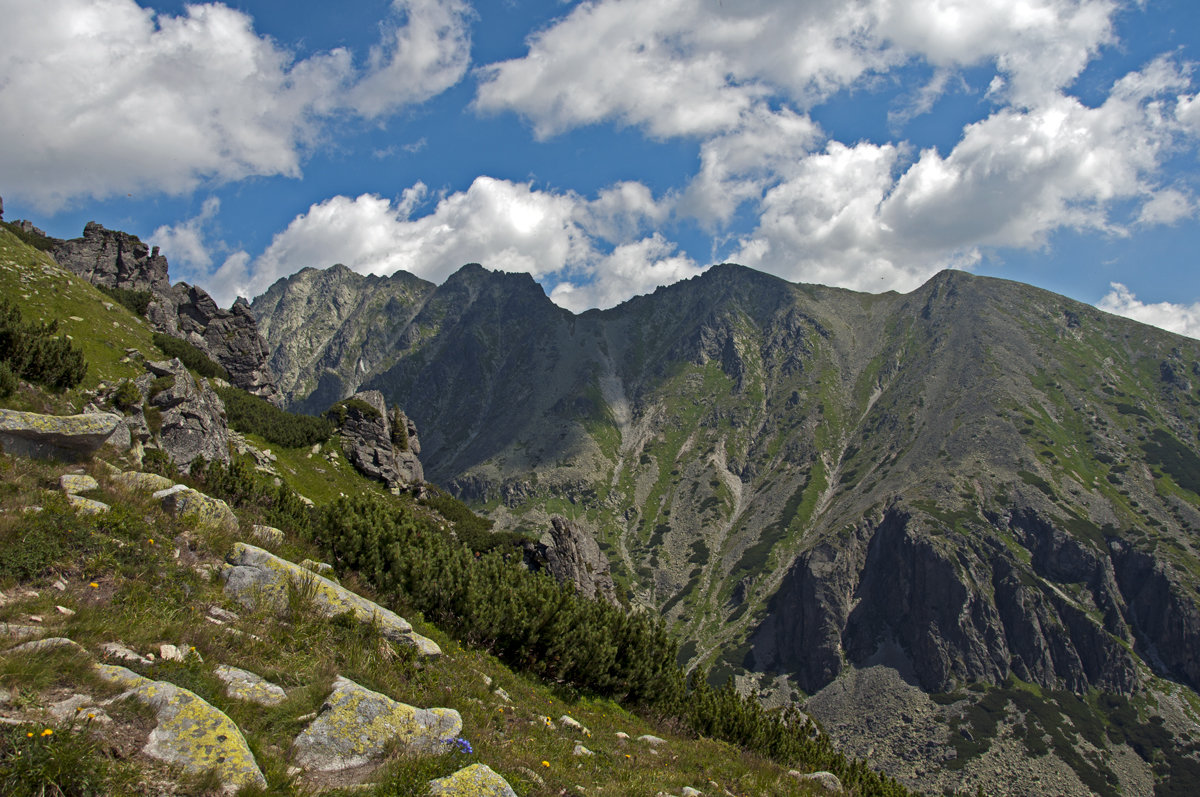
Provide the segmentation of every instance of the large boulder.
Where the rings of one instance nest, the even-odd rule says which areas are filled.
[[[354,467],[369,478],[384,482],[390,487],[409,487],[424,483],[423,469],[417,456],[419,445],[415,425],[398,408],[388,409],[382,393],[372,390],[358,393],[338,405],[344,454]]]
[[[435,797],[518,797],[509,783],[501,776],[484,764],[477,763],[456,772],[448,776],[430,781],[429,794]]]
[[[162,427],[158,434],[160,447],[170,456],[182,472],[186,472],[193,460],[230,462],[228,426],[223,402],[206,382],[197,383],[185,366],[176,358],[171,360],[147,363],[149,373],[139,378],[137,384],[144,394],[149,396],[149,404],[161,411]]]
[[[354,593],[331,580],[255,546],[239,542],[227,558],[228,566],[223,572],[225,593],[249,609],[263,603],[279,612],[287,609],[289,590],[298,590],[310,601],[313,611],[326,618],[351,612],[360,622],[376,624],[385,638],[415,648],[420,656],[438,656],[442,652],[435,642],[416,633],[408,622],[391,611]]]
[[[157,724],[142,751],[148,756],[176,766],[191,774],[215,773],[225,794],[232,794],[246,787],[266,788],[267,784],[248,745],[236,724],[226,715],[193,693],[168,682],[151,680],[120,666],[97,664],[95,668],[102,679],[127,688],[121,697],[132,697],[157,711]]]
[[[192,517],[201,526],[236,532],[239,526],[238,519],[226,502],[212,497],[183,485],[175,485],[153,493],[152,497],[160,500],[164,511],[178,517]]]
[[[395,701],[385,695],[367,689],[341,676],[334,681],[332,691],[315,719],[293,742],[293,757],[297,765],[308,771],[335,772],[381,762],[394,746],[413,753],[442,753],[462,731],[462,719],[457,711],[444,708],[422,709]]]
[[[91,458],[121,428],[121,415],[109,413],[93,413],[65,416],[57,416],[0,409],[0,445],[6,453],[29,457],[79,461]]]
[[[272,374],[267,364],[268,349],[259,331],[257,322],[247,302],[239,298],[229,310],[221,309],[203,289],[180,282],[173,287],[171,293],[176,309],[176,334],[199,348],[228,371],[232,385],[276,403],[282,400]]]
[[[573,522],[560,516],[551,516],[551,531],[532,547],[535,565],[543,565],[560,583],[573,585],[578,592],[585,597],[618,605],[615,587],[611,574],[609,563],[593,537]]]

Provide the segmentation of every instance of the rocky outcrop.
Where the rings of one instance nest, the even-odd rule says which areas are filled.
[[[293,757],[298,766],[309,771],[335,772],[379,763],[394,746],[407,752],[422,753],[444,752],[448,745],[462,731],[462,719],[456,710],[442,708],[422,709],[395,701],[383,694],[369,690],[339,675],[333,683],[333,690],[323,704],[318,715],[293,743]]]
[[[156,710],[157,724],[143,750],[146,755],[179,767],[190,774],[215,773],[226,795],[248,787],[263,789],[267,784],[248,745],[238,727],[223,713],[193,693],[168,682],[151,680],[120,666],[97,664],[95,668],[102,679],[127,688],[122,697],[132,697]]]
[[[253,394],[277,403],[280,399],[278,389],[267,364],[268,350],[258,330],[257,322],[247,302],[239,297],[230,310],[221,309],[203,289],[180,282],[170,290],[175,306],[175,334],[201,349],[229,373],[231,383]]]
[[[559,583],[570,584],[582,595],[590,599],[602,600],[614,605],[619,605],[608,561],[601,551],[595,539],[573,522],[560,516],[551,516],[551,531],[538,543],[531,546],[535,565],[543,565]]]
[[[152,249],[137,237],[123,232],[109,230],[94,222],[88,222],[81,238],[61,242],[50,252],[59,265],[79,275],[95,285],[164,294],[170,289],[167,259],[159,253],[158,246]]]
[[[237,301],[230,310],[221,309],[204,289],[181,282],[173,286],[169,282],[167,259],[135,236],[122,232],[109,230],[94,222],[88,222],[82,238],[59,242],[50,253],[60,265],[99,286],[149,292],[152,298],[145,314],[157,331],[187,340],[202,350],[229,373],[232,384],[271,401],[279,402],[279,392],[267,363],[268,352],[252,311],[244,300]]]
[[[148,373],[137,379],[137,386],[148,398],[149,404],[161,413],[161,429],[158,433],[159,445],[171,458],[182,472],[186,472],[192,460],[230,462],[228,429],[223,402],[206,382],[198,383],[184,365],[177,359],[147,363]]]
[[[355,468],[368,477],[383,482],[393,488],[418,486],[424,483],[424,473],[417,455],[420,445],[415,426],[398,408],[388,409],[380,391],[366,391],[357,394],[339,404],[340,431],[345,455]]]
[[[442,654],[437,644],[413,631],[411,624],[391,611],[358,595],[326,578],[257,547],[239,542],[227,558],[228,566],[223,572],[226,594],[250,609],[262,603],[279,611],[288,609],[289,591],[293,591],[311,604],[311,609],[321,616],[331,617],[349,612],[361,622],[376,625],[384,637],[416,649],[420,656],[436,656]]]
[[[104,444],[121,431],[121,416],[110,413],[88,413],[77,415],[59,416],[0,409],[0,446],[9,454],[38,458],[50,458],[71,461],[85,460],[93,456]]]

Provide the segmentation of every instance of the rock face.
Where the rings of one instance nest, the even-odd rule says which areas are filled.
[[[338,771],[379,763],[394,744],[409,752],[433,753],[442,751],[462,731],[462,719],[456,710],[441,708],[421,709],[395,701],[385,695],[371,691],[339,675],[317,718],[293,741],[293,756],[298,766],[311,771]]]
[[[354,467],[369,478],[381,481],[391,487],[406,487],[423,484],[424,480],[423,470],[417,455],[420,446],[415,426],[398,408],[388,409],[380,391],[365,391],[354,395],[344,403],[345,418],[340,427],[345,455]]]
[[[90,222],[85,227],[82,238],[59,242],[51,253],[59,264],[97,285],[106,287],[149,292],[152,298],[146,315],[157,331],[188,340],[228,371],[233,385],[272,401],[278,401],[278,389],[267,365],[267,350],[253,314],[245,300],[236,302],[230,310],[222,310],[203,289],[182,282],[172,286],[169,281],[167,259],[134,236]]]
[[[85,225],[82,238],[60,242],[50,253],[59,264],[97,285],[156,293],[163,293],[170,289],[167,259],[159,254],[157,246],[152,250],[137,237],[121,232],[108,230],[94,221]]]
[[[143,751],[146,755],[179,767],[191,774],[215,772],[227,795],[247,787],[265,788],[267,784],[252,753],[238,727],[223,713],[193,693],[168,682],[151,680],[120,666],[97,664],[96,669],[103,679],[127,688],[125,695],[133,697],[157,710],[157,723]]]
[[[206,461],[230,462],[228,429],[223,402],[206,382],[199,384],[177,358],[168,361],[152,362],[147,364],[150,373],[138,378],[137,385],[144,395],[148,395],[150,405],[159,409],[162,415],[162,426],[158,436],[161,448],[169,455],[182,472],[186,472],[191,462],[198,457]]]
[[[370,601],[319,575],[257,547],[238,542],[227,559],[229,566],[223,572],[226,594],[251,609],[262,602],[280,611],[287,609],[289,589],[302,591],[310,602],[313,610],[327,618],[351,611],[360,622],[377,624],[384,637],[417,649],[419,656],[438,656],[441,652],[436,643],[416,633],[408,622],[389,610]]]
[[[548,542],[540,542],[535,547],[536,558],[544,562],[546,568],[559,583],[572,584],[581,595],[590,599],[603,600],[614,605],[619,605],[611,575],[609,563],[593,537],[571,521],[557,515],[551,517],[551,529]]]
[[[793,672],[801,688],[813,693],[828,684],[849,664],[867,662],[885,640],[895,640],[905,649],[923,689],[933,692],[947,691],[960,681],[1003,681],[1010,673],[1023,680],[1082,691],[1090,685],[1125,694],[1132,692],[1140,683],[1135,656],[1117,640],[1130,634],[1119,609],[1124,603],[1109,562],[1063,534],[1056,544],[1039,539],[1037,516],[1023,515],[1012,518],[1009,533],[1041,555],[1034,560],[1060,569],[1059,578],[1089,585],[1088,603],[1109,609],[1108,626],[1078,607],[1078,603],[1021,577],[1018,561],[1006,550],[984,550],[967,554],[946,548],[939,535],[897,505],[880,517],[862,524],[841,545],[823,544],[801,555],[771,604],[769,617],[757,630],[747,664],[756,670]]]
[[[91,413],[67,416],[56,416],[0,409],[0,444],[7,453],[23,456],[78,461],[90,458],[121,428],[121,416],[110,413]]]

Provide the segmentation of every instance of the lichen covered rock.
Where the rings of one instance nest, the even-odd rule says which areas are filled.
[[[229,697],[266,706],[276,705],[287,699],[286,692],[279,686],[252,672],[226,665],[219,665],[214,673],[226,686],[226,693]]]
[[[167,682],[151,680],[120,666],[97,664],[96,669],[104,680],[126,687],[125,696],[132,697],[157,710],[157,724],[142,752],[151,757],[178,766],[187,772],[196,774],[213,771],[219,779],[227,795],[249,786],[265,788],[267,784],[241,732],[229,717],[193,693]]]
[[[137,386],[149,399],[149,403],[161,413],[162,426],[158,436],[160,446],[178,466],[181,472],[186,472],[193,460],[230,462],[228,428],[224,404],[212,388],[204,381],[198,383],[184,365],[177,359],[147,363],[149,373],[137,379]]]
[[[334,681],[332,691],[315,720],[295,739],[292,754],[297,765],[307,770],[329,772],[361,767],[381,761],[394,744],[410,752],[440,753],[462,730],[462,721],[457,711],[444,708],[421,709],[395,701],[385,695],[367,689],[341,676]]]
[[[0,409],[0,445],[6,453],[28,457],[78,461],[91,458],[117,430],[122,416],[111,413],[89,413],[66,416],[59,416]]]
[[[155,492],[173,487],[176,483],[168,478],[157,474],[135,471],[121,472],[109,478],[109,482],[126,489],[141,492]]]
[[[181,485],[154,493],[154,497],[160,500],[165,511],[180,517],[193,516],[200,525],[236,531],[238,527],[238,521],[236,516],[225,502]]]
[[[477,763],[456,772],[448,776],[430,781],[430,795],[437,797],[516,797],[516,794],[506,780],[487,766]]]
[[[408,622],[391,611],[358,595],[326,578],[255,546],[238,542],[227,559],[230,566],[223,571],[226,594],[250,609],[261,602],[280,611],[287,607],[289,589],[298,588],[311,599],[313,610],[326,617],[352,612],[359,621],[378,625],[383,637],[416,648],[420,656],[438,656],[442,651],[433,641],[415,633]]]

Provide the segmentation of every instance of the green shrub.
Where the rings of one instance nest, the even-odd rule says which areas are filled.
[[[368,418],[381,418],[381,414],[374,406],[360,399],[354,398],[349,398],[338,402],[329,408],[323,415],[340,428],[345,422],[348,411],[353,410]]]
[[[410,444],[406,421],[402,414],[398,408],[394,408],[390,416],[391,430],[391,441],[393,445],[401,451],[405,451],[409,450]]]
[[[134,383],[129,380],[123,380],[114,393],[112,397],[112,401],[113,405],[122,411],[128,413],[138,406],[142,400],[141,394]]]
[[[157,377],[153,380],[149,386],[147,396],[148,400],[153,400],[157,395],[174,387],[176,378],[172,373]]]
[[[156,332],[153,336],[153,343],[168,357],[178,358],[186,367],[202,376],[210,378],[219,378],[229,382],[230,376],[226,370],[210,358],[201,350],[187,341]]]
[[[145,316],[153,295],[148,291],[142,291],[97,285],[97,289],[128,309],[136,315],[141,317]]]
[[[53,249],[57,243],[54,239],[31,232],[27,232],[23,230],[14,223],[10,222],[0,222],[0,227],[4,228],[21,240],[24,243],[40,251],[49,251]]]
[[[57,323],[25,323],[17,306],[6,298],[0,296],[0,363],[6,364],[13,374],[53,390],[65,390],[76,386],[85,378],[87,367],[82,351],[66,338],[57,336]]]
[[[333,423],[327,418],[321,418],[288,412],[277,407],[265,400],[238,388],[218,388],[217,393],[225,405],[229,425],[237,431],[248,434],[257,434],[273,444],[289,448],[308,446],[326,441],[334,432]]]
[[[18,379],[6,362],[0,362],[0,398],[6,398],[12,395],[18,389],[19,383]]]
[[[144,402],[143,411],[147,426],[152,433],[156,435],[160,433],[162,428],[162,415],[161,410]]]
[[[170,456],[160,448],[149,448],[144,451],[142,462],[142,467],[144,471],[170,477],[174,477],[178,472],[176,467]]]

